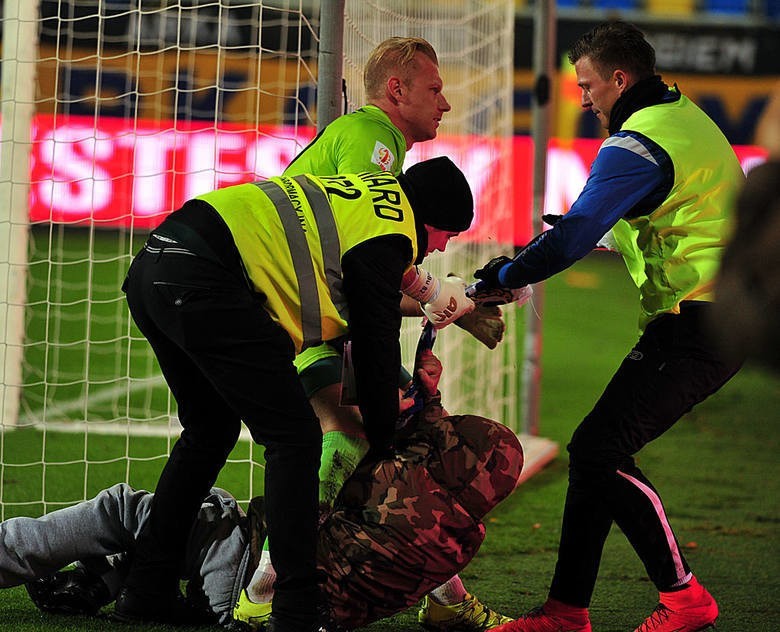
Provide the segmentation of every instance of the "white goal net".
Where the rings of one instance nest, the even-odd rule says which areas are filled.
[[[217,0],[5,0],[2,47],[2,152],[0,156],[0,385],[0,518],[45,512],[88,497],[117,480],[152,489],[179,429],[175,406],[147,344],[130,320],[121,286],[128,265],[151,228],[186,199],[208,190],[277,174],[315,134],[318,33],[321,19],[318,2]],[[496,253],[510,250],[513,218],[511,142],[513,2],[454,0],[434,3],[347,0],[344,67],[351,108],[362,104],[360,69],[371,47],[389,35],[419,35],[431,41],[439,54],[446,95],[452,105],[437,140],[414,149],[405,165],[429,156],[447,154],[466,171],[476,192],[478,219],[472,237],[452,246],[433,266],[441,274],[452,272],[466,276]],[[436,348],[446,365],[443,390],[450,410],[481,413],[518,428],[516,391],[519,339],[512,340],[517,314],[506,309],[510,340],[492,353],[454,326],[440,333]],[[221,483],[242,499],[249,499],[260,486],[262,453],[249,441],[235,450]],[[404,333],[405,358],[411,358],[420,323],[408,323]]]
[[[344,32],[344,70],[348,106],[351,110],[363,104],[362,65],[372,49],[388,36],[421,36],[433,45],[437,53],[446,97],[453,108],[443,116],[437,139],[415,145],[407,157],[405,168],[418,160],[446,154],[465,171],[474,193],[477,214],[472,229],[449,244],[445,253],[428,256],[424,266],[443,277],[452,272],[471,282],[473,271],[497,254],[511,254],[514,221],[512,153],[514,2],[464,0],[430,3],[407,0],[348,0]],[[504,310],[508,333],[506,342],[492,352],[454,325],[438,333],[435,350],[445,365],[441,387],[444,405],[452,412],[469,412],[500,420],[519,432],[517,397],[518,359],[522,352],[521,338],[516,337],[518,313],[512,306]],[[411,363],[420,330],[420,322],[405,322],[403,334],[404,356]]]

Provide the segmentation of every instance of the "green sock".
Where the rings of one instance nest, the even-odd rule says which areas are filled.
[[[339,431],[330,431],[323,434],[321,464],[319,472],[319,498],[320,504],[332,507],[336,497],[344,483],[355,469],[368,450],[368,441],[364,438]]]

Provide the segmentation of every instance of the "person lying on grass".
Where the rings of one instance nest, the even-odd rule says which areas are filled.
[[[514,490],[523,465],[523,450],[515,434],[500,423],[474,415],[448,415],[442,408],[437,388],[442,365],[430,351],[423,352],[417,364],[425,405],[401,431],[395,455],[365,458],[341,490],[331,514],[325,515],[319,528],[317,556],[331,629],[355,629],[410,607],[462,569],[474,556],[485,537],[484,516]],[[95,615],[118,595],[136,537],[145,522],[153,495],[121,483],[100,492],[95,498],[36,518],[15,517],[0,524],[0,588],[24,584],[35,604],[46,612]],[[186,562],[180,571],[193,612],[201,612],[203,624],[216,623],[234,629],[261,628],[271,610],[266,605],[238,622],[233,616],[236,606],[251,593],[250,581],[265,537],[261,497],[252,500],[246,515],[230,493],[214,487],[202,504],[186,544]],[[425,626],[444,630],[465,624],[458,619],[459,606],[442,606],[426,597],[418,619]],[[488,624],[490,610],[472,614],[471,629]],[[472,597],[464,592],[455,603],[467,603]]]

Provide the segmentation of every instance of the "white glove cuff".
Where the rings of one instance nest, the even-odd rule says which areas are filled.
[[[441,284],[438,278],[435,277],[424,269],[418,266],[414,266],[411,270],[404,275],[401,290],[404,294],[421,303],[428,303],[436,299],[440,291]]]
[[[472,311],[475,307],[474,303],[465,293],[466,284],[462,279],[453,276],[445,279],[441,284],[441,290],[433,300],[421,305],[424,314],[433,324],[435,329],[439,329],[456,320],[464,314]]]

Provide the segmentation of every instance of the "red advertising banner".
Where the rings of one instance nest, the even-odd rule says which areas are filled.
[[[61,120],[49,115],[38,115],[34,122],[31,167],[30,217],[32,222],[53,222],[79,225],[88,223],[96,226],[150,228],[159,224],[163,217],[188,199],[214,189],[277,174],[315,133],[307,128],[289,129],[271,126],[247,130],[245,126],[225,124],[181,123],[113,118],[70,117]]]
[[[60,117],[39,114],[34,121],[31,163],[30,220],[34,223],[49,222],[100,227],[149,229],[159,224],[163,217],[190,198],[213,189],[277,175],[315,133],[314,129],[264,126],[248,130],[244,125],[166,122],[141,120],[131,121],[118,118]],[[474,189],[478,220],[468,234],[469,240],[521,245],[530,240],[532,212],[565,213],[584,185],[591,164],[600,144],[599,140],[552,141],[547,157],[547,183],[544,209],[532,209],[532,140],[527,137],[515,137],[506,152],[507,141],[478,137],[445,137],[415,148],[406,164],[434,155],[449,154],[462,167]],[[766,153],[757,147],[740,146],[735,148],[745,171],[765,160]],[[512,209],[500,208],[495,200],[512,199]],[[496,193],[501,188],[512,187],[511,198]]]

